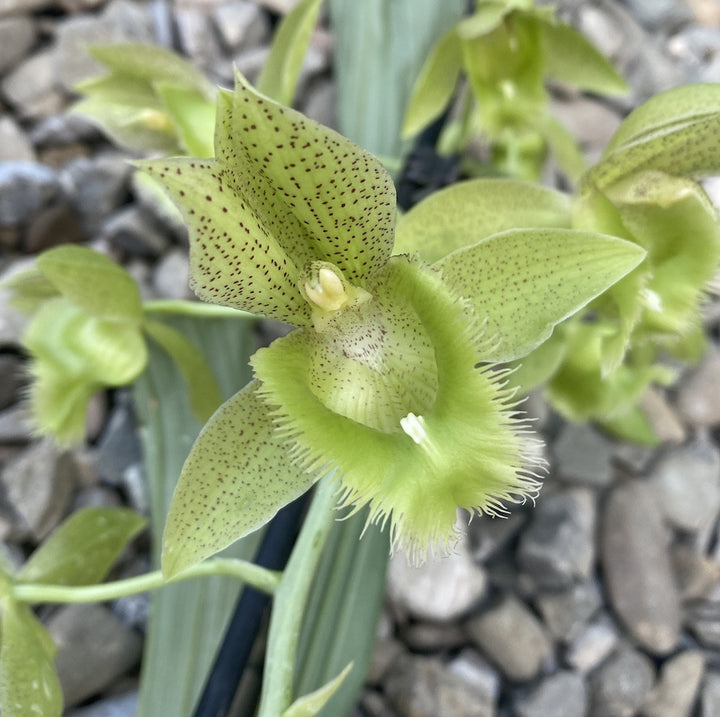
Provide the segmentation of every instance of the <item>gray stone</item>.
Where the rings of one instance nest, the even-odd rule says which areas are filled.
[[[90,157],[81,157],[69,163],[61,174],[61,179],[72,197],[74,206],[83,218],[84,225],[89,235],[95,234],[100,228],[103,221],[129,198],[129,181],[132,170],[126,159],[122,155],[108,153]]]
[[[11,444],[24,443],[29,442],[33,434],[33,425],[26,406],[22,405],[16,405],[7,409],[0,411],[0,444]],[[0,327],[3,323],[3,319],[0,313]]]
[[[669,450],[654,467],[649,483],[667,520],[676,528],[690,532],[697,532],[714,520],[720,505],[720,452],[707,437],[702,435],[685,445]]]
[[[138,634],[127,628],[106,608],[100,605],[89,604],[64,606],[49,620],[47,627],[58,648],[55,664],[64,694],[66,706],[72,706],[100,692],[138,663],[142,648],[142,641]]]
[[[399,717],[459,717],[472,714],[476,717],[494,717],[495,713],[494,705],[487,695],[476,687],[450,671],[438,661],[430,658],[415,657],[404,655],[394,663],[385,682],[385,692],[389,702],[395,709]]]
[[[300,108],[305,115],[317,121],[326,126],[334,128],[338,128],[337,108],[337,94],[334,82],[320,77],[318,80],[312,83],[303,93]]]
[[[396,639],[389,637],[387,638],[377,638],[373,646],[373,650],[370,663],[367,674],[365,679],[367,684],[374,686],[379,685],[382,681],[391,665],[406,649],[402,643]]]
[[[501,550],[515,537],[527,520],[527,514],[519,509],[504,517],[483,516],[472,521],[468,526],[468,533],[473,559],[478,562],[483,562],[493,557]]]
[[[65,717],[134,717],[137,711],[138,699],[138,695],[137,691],[132,691],[124,694],[106,698],[98,701],[91,705],[83,708],[71,710],[65,713]]]
[[[602,604],[602,598],[597,585],[593,582],[582,582],[573,585],[563,591],[539,594],[537,598],[537,606],[550,633],[555,639],[567,642],[577,637]]]
[[[503,599],[498,605],[486,610],[476,617],[471,618],[467,623],[467,629],[470,637],[488,659],[500,668],[507,678],[516,681],[528,681],[538,675],[544,664],[551,656],[552,645],[539,621],[525,605],[511,595]]]
[[[678,389],[677,408],[683,419],[693,426],[699,427],[712,426],[720,423],[720,349],[711,345],[700,363],[681,383]]]
[[[0,90],[22,118],[34,119],[46,115],[57,113],[62,110],[66,102],[66,96],[56,87],[55,68],[55,54],[53,48],[40,51],[29,57],[15,67],[13,71],[6,75],[0,84]]]
[[[39,210],[49,205],[61,196],[61,187],[57,173],[46,166],[30,162],[2,162],[0,166],[0,226],[19,226],[27,224]]]
[[[69,508],[76,479],[76,469],[71,454],[58,449],[51,439],[43,439],[32,446],[16,460],[6,465],[3,469],[0,478],[6,492],[7,501],[26,526],[35,540],[39,542],[49,534],[60,522]]]
[[[685,623],[701,645],[710,649],[716,650],[720,650],[720,603],[707,600],[703,600],[691,604],[686,608]]]
[[[651,659],[631,647],[622,647],[601,666],[590,678],[591,709],[590,714],[606,717],[631,717],[636,714],[653,686],[655,673]]]
[[[180,249],[172,249],[159,260],[153,272],[153,285],[159,297],[174,299],[190,299],[193,295],[189,287],[190,270],[188,253]]]
[[[467,643],[467,635],[460,625],[456,623],[449,623],[418,621],[413,621],[402,627],[401,636],[403,641],[412,651],[422,653],[431,653],[443,651],[455,650]]]
[[[265,46],[261,47],[253,48],[236,53],[233,57],[233,63],[244,76],[251,82],[256,82],[260,72],[266,61],[269,53],[269,48]]]
[[[654,434],[660,443],[682,443],[686,438],[686,431],[675,412],[666,399],[664,392],[649,387],[640,398],[638,405],[645,414]]]
[[[28,379],[25,363],[16,355],[12,353],[0,353],[0,410],[7,408],[20,400],[22,390],[27,387]]]
[[[8,15],[14,15],[24,13],[29,13],[41,9],[49,7],[54,3],[54,0],[0,0],[0,17]]]
[[[146,258],[156,258],[163,254],[168,245],[168,240],[142,210],[134,206],[129,206],[128,208],[122,209],[116,213],[104,223],[102,230],[103,237],[116,249],[134,256],[138,256]]]
[[[233,0],[215,6],[212,11],[215,25],[228,51],[233,52],[262,45],[267,41],[270,31],[267,15],[256,3],[245,0]]]
[[[58,203],[41,210],[34,216],[26,228],[22,242],[22,250],[28,254],[35,254],[59,244],[78,243],[85,239],[85,234],[79,216],[72,207],[65,203]]]
[[[28,324],[28,317],[10,306],[10,302],[12,295],[11,291],[0,286],[0,346],[8,346],[19,345],[22,336]],[[29,258],[12,262],[7,269],[0,274],[0,285],[20,273],[29,269],[33,266],[33,261]],[[2,205],[2,194],[0,190],[0,208]],[[2,172],[2,163],[0,163],[0,175]]]
[[[40,119],[30,130],[29,135],[33,144],[43,149],[71,145],[90,143],[94,143],[102,136],[97,125],[89,119],[79,114],[72,114],[64,113]]]
[[[458,656],[452,659],[448,666],[449,671],[460,677],[466,682],[475,686],[479,692],[485,693],[494,704],[499,699],[502,685],[500,676],[495,668],[474,650],[465,647]]]
[[[656,31],[669,32],[692,20],[692,12],[686,3],[675,0],[622,0],[636,19],[648,30]]]
[[[703,81],[708,70],[714,69],[720,61],[720,26],[714,28],[691,25],[675,35],[669,40],[667,45],[669,52],[683,64],[689,79],[696,81]]]
[[[594,562],[595,506],[595,497],[589,490],[577,489],[555,493],[543,498],[532,513],[530,524],[521,536],[517,557],[519,567],[542,589],[560,589],[568,587],[577,580],[586,580],[589,576]]]
[[[671,554],[673,570],[683,601],[702,599],[707,597],[711,591],[720,581],[720,563],[713,557],[699,552],[691,546],[682,544],[672,546]]]
[[[32,162],[36,160],[36,155],[33,147],[26,135],[12,117],[3,115],[0,119],[0,162],[5,162],[9,161],[18,162]]]
[[[27,53],[34,44],[37,33],[35,21],[26,15],[20,15],[13,17],[0,18],[0,73],[4,73],[15,66]]]
[[[569,423],[564,425],[558,438],[552,446],[558,474],[562,479],[577,482],[593,485],[608,485],[612,477],[612,444],[588,424],[577,424]]]
[[[704,672],[705,660],[700,652],[687,650],[673,657],[662,666],[658,682],[650,693],[641,710],[643,717],[689,717],[696,698]]]
[[[220,58],[221,54],[215,35],[213,24],[209,14],[201,5],[181,5],[175,7],[175,20],[180,41],[183,51],[192,58],[193,62],[208,72],[213,70]]]
[[[515,706],[517,717],[547,717],[554,715],[565,717],[584,717],[587,712],[587,692],[583,678],[576,673],[568,671],[561,671],[543,680],[526,698],[517,701]]]
[[[618,631],[612,620],[606,615],[602,615],[586,626],[575,636],[571,640],[566,651],[566,660],[569,666],[584,674],[594,669],[615,649],[619,640]]]
[[[715,672],[706,673],[701,695],[701,717],[718,717],[720,714],[720,673]]]
[[[676,645],[679,638],[681,613],[679,596],[667,550],[668,536],[651,488],[636,479],[613,489],[606,502],[601,533],[601,557],[610,603],[625,626],[639,644],[654,654],[668,654]]]
[[[95,459],[99,474],[103,481],[112,485],[123,486],[128,468],[139,464],[141,460],[141,451],[137,434],[137,425],[131,408],[129,394],[119,391],[116,395],[116,404],[113,409],[106,428],[98,444]]]
[[[469,552],[467,538],[463,537],[452,554],[435,560],[431,560],[420,566],[412,566],[404,553],[398,552],[393,555],[390,561],[388,577],[388,594],[395,604],[408,611],[411,615],[425,620],[448,621],[467,613],[486,593],[486,576],[482,568],[474,564]]]

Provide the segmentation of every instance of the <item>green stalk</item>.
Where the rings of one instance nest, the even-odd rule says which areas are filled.
[[[269,632],[262,691],[258,717],[278,717],[291,705],[293,698],[293,682],[299,636],[309,594],[323,549],[334,519],[337,494],[337,484],[331,475],[319,482],[299,536],[275,594]]]
[[[250,562],[226,558],[218,558],[209,560],[192,566],[167,581],[160,570],[154,571],[130,578],[96,585],[78,586],[38,584],[17,584],[12,592],[14,598],[21,602],[32,603],[87,603],[108,601],[156,589],[191,578],[218,576],[232,577],[260,590],[271,594],[276,590],[280,580],[280,573],[262,568]]]

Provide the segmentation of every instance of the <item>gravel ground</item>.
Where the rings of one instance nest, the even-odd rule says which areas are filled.
[[[705,321],[713,343],[701,364],[685,372],[677,386],[644,397],[663,443],[656,451],[614,441],[590,426],[566,424],[535,395],[528,405],[546,439],[550,471],[537,504],[516,510],[508,520],[475,519],[452,558],[411,570],[402,555],[391,561],[388,596],[368,684],[355,714],[369,717],[554,716],[720,717],[720,345],[720,310],[709,302]],[[187,298],[187,256],[182,231],[162,224],[137,198],[125,157],[84,120],[62,114],[72,100],[72,85],[95,70],[80,48],[84,42],[125,39],[167,42],[170,38],[216,81],[229,85],[233,61],[251,78],[265,58],[270,35],[269,6],[278,9],[284,2],[183,0],[176,3],[91,0],[0,0],[0,276],[24,267],[35,253],[60,243],[80,241],[113,254],[132,272],[147,297]],[[0,306],[0,535],[10,555],[19,558],[46,536],[71,510],[88,505],[122,505],[147,510],[130,407],[123,391],[93,400],[87,445],[67,454],[32,436],[22,407],[24,358],[18,344],[24,321],[3,302]],[[555,108],[591,157],[597,155],[625,112],[655,92],[692,81],[720,81],[720,3],[716,0],[561,0],[560,11],[611,57],[632,85],[630,99],[608,103],[587,97],[558,98]],[[137,667],[142,649],[143,601],[127,606],[66,607],[48,614],[48,625],[59,642],[65,692],[74,717],[134,714]],[[334,122],[329,34],[318,33],[303,73],[300,109],[327,123]],[[114,646],[111,657],[100,657],[93,645],[99,639]],[[718,198],[718,184],[708,184]]]

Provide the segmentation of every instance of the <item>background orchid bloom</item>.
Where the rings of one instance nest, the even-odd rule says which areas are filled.
[[[377,159],[335,132],[263,96],[238,75],[235,91],[219,91],[214,159],[159,159],[139,165],[162,183],[185,216],[190,231],[191,285],[199,298],[287,322],[298,328],[252,357],[256,379],[222,406],[203,430],[185,463],[168,517],[164,541],[163,569],[169,576],[214,553],[258,527],[324,475],[334,471],[340,482],[339,503],[355,510],[369,503],[371,521],[390,522],[392,539],[420,561],[430,548],[446,549],[453,539],[458,506],[472,512],[503,513],[506,503],[536,495],[538,456],[503,381],[506,373],[487,363],[517,358],[549,336],[553,326],[633,268],[644,256],[643,250],[613,237],[564,229],[510,231],[473,245],[472,231],[435,267],[412,255],[392,256],[396,213],[393,181]],[[433,219],[441,231],[442,214]]]

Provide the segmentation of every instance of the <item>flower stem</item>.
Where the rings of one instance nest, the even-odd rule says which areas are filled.
[[[256,588],[268,593],[274,593],[280,582],[281,573],[265,569],[246,561],[227,558],[215,558],[189,567],[169,580],[165,579],[160,570],[153,571],[139,576],[113,582],[84,586],[74,586],[39,584],[16,584],[13,589],[13,596],[16,600],[27,603],[79,603],[102,602],[159,588],[185,579],[210,576],[226,576],[239,579]]]
[[[337,498],[337,485],[332,476],[327,476],[318,485],[301,532],[274,597],[269,633],[260,706],[256,717],[278,717],[292,704],[293,681],[300,630],[310,590],[324,546],[332,525]]]
[[[256,318],[253,314],[229,307],[195,301],[155,299],[142,302],[144,310],[149,313],[191,316],[198,316],[210,318]]]

